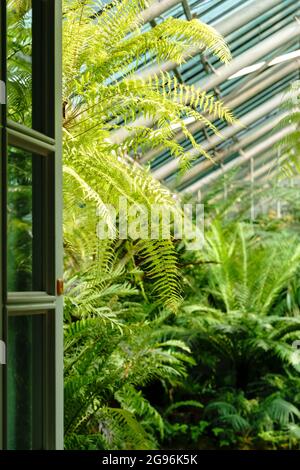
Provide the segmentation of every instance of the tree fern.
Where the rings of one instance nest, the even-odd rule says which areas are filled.
[[[143,396],[141,391],[137,391],[134,387],[130,386],[125,386],[116,392],[115,397],[124,409],[142,418],[143,428],[147,430],[153,431],[153,428],[156,428],[159,434],[161,439],[164,437],[164,422],[162,417],[156,409],[151,405],[147,399]]]
[[[65,426],[67,448],[73,448],[79,440],[83,447],[139,449],[150,449],[157,446],[157,439],[162,437],[164,428],[163,420],[159,413],[142,394],[139,388],[155,380],[175,385],[186,373],[186,365],[194,363],[190,355],[190,349],[181,341],[162,341],[155,319],[152,323],[145,318],[145,312],[140,304],[136,305],[129,299],[136,295],[136,291],[125,283],[115,284],[113,278],[102,278],[100,273],[98,283],[91,282],[89,276],[82,273],[79,282],[75,279],[66,285],[65,314]],[[121,301],[128,296],[128,302]]]
[[[101,2],[65,1],[64,20],[64,130],[65,142],[66,206],[71,207],[72,200],[78,215],[74,195],[87,202],[89,212],[94,206],[112,233],[114,228],[106,204],[116,205],[121,195],[132,208],[142,204],[149,208],[154,204],[161,204],[166,211],[175,207],[172,195],[151,177],[149,173],[128,159],[128,155],[135,157],[137,152],[143,152],[146,148],[162,144],[182,160],[182,167],[186,167],[185,149],[174,140],[174,128],[179,125],[192,143],[206,157],[211,158],[195,140],[183,119],[189,117],[200,121],[214,132],[218,132],[212,120],[219,118],[233,123],[234,119],[229,110],[210,94],[180,83],[167,72],[145,80],[138,77],[137,67],[150,60],[172,60],[182,62],[187,50],[194,46],[209,50],[221,60],[227,62],[230,58],[230,53],[224,40],[214,29],[195,19],[190,22],[172,18],[158,24],[150,30],[143,30],[141,12],[149,3],[141,0],[112,1],[108,6]],[[145,271],[152,280],[153,291],[161,302],[175,311],[180,301],[179,279],[173,239],[161,240],[139,240],[132,249],[132,263],[141,261]],[[142,116],[152,120],[153,127],[138,126],[135,121]],[[118,139],[119,132],[126,133],[125,139]],[[118,233],[113,234],[117,240]]]

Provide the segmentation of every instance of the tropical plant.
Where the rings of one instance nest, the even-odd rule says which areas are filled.
[[[190,22],[172,18],[149,30],[143,27],[142,11],[153,2],[142,0],[114,0],[108,4],[101,1],[65,0],[63,16],[64,37],[63,46],[63,96],[64,168],[66,176],[65,195],[67,210],[77,211],[70,203],[76,199],[85,200],[85,204],[94,207],[111,229],[113,222],[105,204],[113,204],[118,207],[117,201],[121,195],[129,205],[139,211],[141,204],[160,204],[168,210],[174,209],[174,201],[171,194],[152,178],[148,172],[132,162],[128,154],[135,158],[137,152],[142,152],[147,148],[160,145],[170,149],[171,154],[181,159],[182,167],[186,166],[184,148],[174,140],[175,129],[179,127],[195,147],[208,158],[205,150],[196,142],[185,123],[185,117],[200,121],[214,132],[218,132],[212,121],[219,118],[234,122],[232,114],[222,103],[204,91],[178,83],[175,76],[165,73],[145,79],[140,78],[138,69],[150,60],[173,60],[181,64],[187,51],[196,46],[210,51],[225,63],[230,59],[230,52],[222,37],[212,28],[195,19]],[[9,114],[11,118],[31,126],[31,30],[31,1],[9,0],[8,66],[9,71],[8,88]],[[181,300],[175,250],[171,239],[164,240],[161,235],[157,240],[134,239],[133,255],[144,261],[144,269],[153,280],[153,292],[170,308],[175,311]],[[151,120],[151,125],[136,125],[143,116]],[[95,225],[87,237],[96,236],[96,217]],[[117,136],[125,131],[125,139]],[[85,217],[81,229],[85,229]]]
[[[190,346],[197,363],[190,371],[184,392],[180,389],[173,400],[198,400],[204,408],[200,411],[192,406],[183,415],[176,410],[167,413],[169,439],[175,439],[171,445],[176,445],[176,439],[192,439],[195,445],[212,447],[227,446],[244,448],[297,446],[299,442],[300,412],[299,396],[291,394],[290,383],[299,381],[300,357],[294,346],[300,339],[300,319],[299,312],[298,283],[300,247],[298,234],[271,231],[265,232],[262,228],[247,224],[230,222],[222,224],[218,220],[210,227],[211,231],[207,235],[207,250],[194,261],[190,260],[185,277],[188,295],[187,301],[180,309],[174,321],[162,327],[167,338],[180,338]],[[189,427],[185,425],[189,415]]]
[[[164,209],[177,208],[171,193],[164,188],[128,156],[149,147],[164,144],[177,157],[183,157],[183,148],[173,141],[173,127],[180,125],[193,144],[197,146],[185,125],[183,117],[194,117],[216,131],[215,127],[201,111],[232,122],[233,118],[229,110],[211,96],[180,84],[167,73],[144,81],[134,73],[138,65],[150,58],[159,60],[172,59],[180,62],[186,50],[192,46],[207,46],[223,60],[229,60],[228,49],[221,37],[211,28],[197,21],[184,22],[173,19],[159,25],[151,31],[142,31],[141,12],[147,2],[122,0],[96,10],[101,2],[65,1],[64,24],[64,103],[65,167],[65,237],[66,265],[68,282],[65,311],[66,323],[66,394],[66,446],[70,448],[153,448],[164,433],[164,424],[161,416],[141,392],[140,387],[155,380],[174,386],[185,373],[185,365],[193,363],[185,344],[177,340],[166,340],[160,336],[160,317],[150,319],[156,307],[150,304],[151,294],[148,283],[144,278],[143,269],[153,280],[152,287],[156,296],[156,304],[162,302],[173,311],[180,301],[175,251],[172,240],[118,239],[107,204],[113,204],[117,209],[119,197],[123,198],[129,206],[138,208],[143,204],[148,210],[152,204],[160,204]],[[96,210],[99,217],[113,234],[110,239],[99,240],[96,235]],[[153,128],[129,124],[142,115],[151,117]],[[123,142],[117,142],[115,133],[125,128],[129,133]],[[138,303],[128,302],[123,296],[135,296]]]
[[[158,447],[158,439],[164,437],[164,422],[159,413],[142,394],[141,387],[157,379],[167,387],[175,386],[185,375],[186,365],[194,363],[190,355],[190,349],[180,340],[165,340],[160,337],[159,321],[147,319],[147,311],[144,306],[132,300],[139,292],[122,278],[122,272],[116,269],[111,271],[109,277],[103,273],[79,273],[68,282],[65,303],[65,444],[67,448],[104,449],[152,449]]]
[[[159,144],[169,147],[174,155],[184,157],[184,149],[174,142],[174,125],[181,127],[187,137],[197,146],[196,142],[185,125],[184,117],[191,117],[204,123],[217,132],[216,128],[204,113],[209,112],[211,118],[221,118],[232,122],[234,119],[230,111],[211,95],[203,91],[178,83],[177,79],[165,72],[158,76],[151,76],[146,80],[139,78],[138,73],[134,74],[138,66],[149,60],[173,60],[182,64],[187,49],[200,46],[211,51],[226,63],[230,58],[230,53],[222,37],[212,28],[195,19],[189,22],[172,18],[160,23],[149,31],[142,28],[141,12],[149,3],[143,0],[130,0],[114,1],[105,6],[95,15],[95,10],[102,2],[73,1],[65,2],[66,9],[64,27],[64,127],[70,134],[70,142],[80,136],[80,144],[86,142],[91,143],[91,139],[109,153],[113,149],[120,153]],[[125,128],[131,131],[125,140],[113,145],[103,139],[112,138],[111,131]],[[129,124],[137,117],[142,115],[153,119],[153,128]]]
[[[152,29],[143,28],[141,12],[149,3],[143,0],[130,0],[114,1],[107,5],[97,1],[91,2],[74,0],[65,2],[64,23],[64,105],[65,165],[64,169],[66,177],[65,191],[66,207],[71,208],[76,197],[92,210],[97,211],[110,229],[113,224],[107,203],[112,204],[118,209],[119,197],[124,198],[129,207],[139,211],[143,203],[147,209],[154,204],[160,204],[163,211],[174,210],[175,202],[170,192],[153,179],[151,175],[131,159],[147,148],[160,145],[170,149],[171,154],[181,159],[182,166],[186,166],[184,148],[174,140],[175,127],[180,127],[192,144],[208,157],[203,148],[198,145],[185,124],[185,118],[197,119],[217,133],[213,120],[219,118],[234,122],[232,114],[222,103],[204,91],[178,83],[176,77],[166,73],[144,79],[140,78],[137,69],[149,60],[172,60],[181,63],[188,48],[200,46],[209,50],[225,62],[230,59],[230,53],[223,39],[214,29],[195,19],[189,22],[172,18],[160,23]],[[155,240],[139,238],[130,241],[130,251],[137,263],[143,263],[145,272],[153,281],[153,290],[159,300],[175,311],[180,302],[179,273],[176,264],[176,254],[172,240],[160,236]],[[142,116],[151,120],[151,127],[139,123]],[[85,230],[86,221],[84,217],[81,230]],[[117,209],[117,218],[121,216]],[[95,226],[92,231],[95,235]]]
[[[251,223],[237,212],[238,223],[214,206],[214,212],[207,217],[206,248],[200,252],[184,252],[184,243],[178,243],[179,266],[183,274],[186,300],[175,316],[168,311],[163,312],[149,303],[149,288],[141,270],[132,260],[123,244],[129,242],[114,240],[101,243],[95,248],[101,251],[102,264],[88,254],[95,241],[76,229],[77,216],[66,233],[69,274],[78,272],[82,259],[84,272],[76,275],[69,283],[66,303],[67,341],[71,341],[75,349],[67,352],[68,361],[80,354],[80,346],[90,344],[90,349],[98,349],[95,324],[92,333],[87,332],[84,344],[78,335],[79,345],[72,329],[80,328],[81,319],[95,317],[103,326],[100,335],[102,341],[114,345],[115,354],[119,357],[119,343],[129,345],[125,352],[144,350],[144,331],[147,344],[167,344],[168,354],[178,354],[177,359],[182,357],[177,341],[182,345],[187,344],[197,363],[192,365],[188,352],[183,350],[186,359],[178,365],[182,375],[151,375],[145,380],[138,375],[137,382],[115,383],[113,375],[107,379],[113,391],[109,394],[99,386],[97,392],[101,398],[99,405],[86,409],[83,405],[78,418],[74,418],[74,427],[67,435],[67,446],[73,448],[151,448],[158,447],[213,448],[226,447],[246,449],[261,448],[297,448],[299,441],[299,422],[300,396],[293,392],[299,382],[299,355],[292,344],[300,339],[299,294],[299,238],[296,230],[297,220],[288,217],[280,222],[268,222],[263,218]],[[93,402],[94,382],[86,384],[82,378],[91,374],[77,367],[75,358],[75,369],[67,369],[67,395],[73,413],[81,395],[84,404]],[[89,367],[100,360],[97,352],[89,362]],[[104,367],[95,380],[107,376]],[[107,334],[115,337],[116,341],[106,339]],[[79,385],[72,388],[73,377]],[[296,199],[287,191],[291,201]],[[79,203],[76,211],[83,211]],[[128,294],[134,302],[127,302]],[[143,372],[148,367],[142,362]],[[133,439],[137,434],[141,440]]]
[[[225,202],[216,195],[207,214],[207,246],[202,252],[185,252],[185,241],[177,242],[171,239],[144,240],[138,237],[122,240],[114,226],[114,217],[106,204],[117,206],[121,196],[132,209],[161,204],[163,210],[179,210],[171,193],[135,162],[141,153],[151,147],[162,146],[180,161],[182,170],[187,167],[184,148],[173,139],[177,128],[203,156],[209,158],[202,146],[195,141],[186,124],[186,118],[197,120],[216,134],[214,121],[220,118],[230,123],[235,122],[231,112],[209,93],[179,83],[175,75],[167,73],[141,78],[140,72],[151,61],[171,60],[181,64],[187,51],[194,47],[209,50],[225,63],[230,57],[227,46],[215,30],[195,19],[187,22],[172,17],[150,29],[143,25],[142,10],[152,3],[145,0],[114,0],[108,4],[97,0],[64,0],[64,59],[63,100],[65,199],[65,423],[66,447],[72,449],[150,449],[163,447],[236,448],[297,448],[300,438],[300,406],[299,383],[299,354],[292,344],[300,339],[299,239],[297,214],[279,221],[261,216],[257,221],[248,221],[249,199],[242,192],[233,192]],[[30,29],[31,1],[11,0],[8,26],[9,74],[8,78],[9,112],[13,119],[30,125],[31,52]],[[292,167],[297,166],[297,130],[279,146],[281,154],[290,154]],[[12,176],[11,186],[20,186],[9,194],[9,204],[27,187],[21,164]],[[289,118],[280,124],[299,123],[298,109],[299,87],[293,86],[297,98],[287,102]],[[27,243],[28,224],[27,207],[20,207],[23,222],[16,242]],[[104,221],[112,236],[102,241],[96,234],[98,220]],[[186,298],[182,304],[179,289],[180,270]],[[285,190],[285,197],[294,204],[292,193]],[[10,222],[15,223],[12,209]]]

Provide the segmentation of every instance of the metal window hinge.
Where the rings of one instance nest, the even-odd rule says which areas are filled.
[[[0,340],[0,365],[5,365],[6,363],[6,345],[4,341]]]
[[[57,279],[57,284],[56,282],[57,286],[56,291],[57,296],[59,296],[63,295],[64,291],[64,283],[63,279],[59,279],[61,278]]]

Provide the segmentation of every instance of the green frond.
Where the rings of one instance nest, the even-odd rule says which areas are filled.
[[[119,449],[152,450],[156,448],[156,443],[152,435],[146,433],[142,425],[136,420],[131,412],[125,409],[108,407],[101,410],[99,425],[103,435],[111,435],[111,437],[107,439],[107,449],[111,449],[111,439],[117,444]]]
[[[96,203],[97,211],[99,216],[104,220],[108,227],[113,238],[115,235],[115,226],[113,222],[111,213],[98,193],[84,180],[80,176],[74,169],[64,165],[63,170],[65,174],[71,176],[78,184],[82,190],[85,198],[92,201]]]
[[[169,308],[173,311],[177,311],[181,298],[179,284],[179,272],[177,266],[177,259],[174,246],[171,240],[141,240],[138,242],[139,254],[142,258],[143,262],[147,269],[146,272],[149,277],[153,280],[153,290],[154,292],[167,308]]]
[[[231,59],[231,54],[225,41],[221,35],[212,27],[203,23],[197,19],[194,19],[188,22],[184,20],[172,18],[168,18],[162,23],[156,26],[155,30],[157,31],[158,36],[163,39],[171,37],[173,44],[177,42],[186,44],[189,47],[193,47],[199,49],[208,49],[222,61],[226,63]]]
[[[126,386],[116,392],[115,396],[118,401],[122,406],[123,409],[125,409],[135,415],[139,416],[143,421],[143,426],[150,429],[156,427],[162,439],[164,436],[164,424],[163,420],[161,416],[158,412],[149,402],[144,396],[143,398],[142,392],[136,390],[131,386]]]
[[[273,397],[272,396],[267,399],[263,405],[267,412],[273,420],[278,422],[283,425],[286,425],[290,423],[293,423],[295,418],[300,418],[300,413],[299,409],[289,402],[277,396]]]
[[[205,408],[204,414],[213,413],[215,413],[214,412],[221,416],[228,416],[232,415],[236,412],[236,408],[231,404],[226,402],[220,401],[216,401],[209,403]]]
[[[186,400],[184,401],[176,402],[169,406],[165,411],[165,415],[171,414],[174,410],[178,410],[180,408],[190,407],[193,408],[198,408],[203,409],[204,405],[201,403],[195,400]]]
[[[228,414],[224,415],[220,418],[220,422],[223,423],[228,426],[229,425],[235,432],[240,433],[247,432],[250,428],[250,424],[247,420],[237,413],[233,413],[235,414]]]

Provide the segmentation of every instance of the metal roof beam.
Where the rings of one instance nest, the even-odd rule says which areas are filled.
[[[189,2],[188,0],[181,0],[181,4],[182,2],[183,7],[187,20],[192,20],[193,16],[190,9]]]
[[[211,75],[210,77],[206,77],[195,84],[195,86],[207,91],[219,85],[226,80],[232,75],[245,67],[255,63],[255,62],[284,44],[289,42],[300,35],[300,23],[297,21],[293,21],[292,23],[264,40],[243,53],[232,60],[229,64],[223,65],[217,69],[216,73]]]
[[[150,7],[146,9],[141,13],[141,17],[144,23],[150,22],[152,20],[158,17],[166,11],[170,9],[174,6],[182,2],[180,1],[182,0],[163,0],[161,1],[157,1],[153,3]]]
[[[151,21],[176,5],[182,2],[182,0],[160,0],[154,2],[147,8],[140,13],[140,18],[144,24]],[[94,19],[102,15],[105,9],[113,8],[113,3],[108,3],[101,8],[90,16],[91,19]]]
[[[228,64],[220,67],[217,72],[195,84],[196,90],[198,86],[201,91],[205,90],[209,90],[217,86],[227,79],[231,75],[244,67],[253,63],[276,48],[281,46],[282,44],[290,42],[294,38],[300,35],[300,22],[293,21],[293,23],[272,36],[270,36],[259,44],[254,46],[239,56],[234,59]],[[111,134],[110,139],[113,143],[120,143],[132,133],[132,130],[121,128]],[[133,128],[137,126],[151,127],[153,121],[142,116],[132,123]]]
[[[300,66],[300,60],[296,60],[289,63],[285,66],[276,66],[276,73],[270,75],[264,80],[259,81],[256,86],[237,96],[233,99],[228,101],[226,99],[226,104],[231,110],[240,105],[289,74],[293,71],[297,70]],[[224,139],[231,137],[241,131],[241,126],[237,124],[225,127],[222,131],[222,136],[213,135],[209,141],[205,141],[202,145],[205,150],[208,151],[224,141]],[[165,178],[174,172],[179,168],[180,163],[180,159],[172,159],[164,165],[153,172],[154,176],[159,179]],[[254,122],[253,117],[261,111],[262,107],[266,106],[266,114],[270,111],[267,111],[269,105],[272,105],[272,99],[254,110],[247,115],[240,118],[240,123],[246,126]],[[201,155],[197,149],[192,149],[185,154],[191,160]],[[189,126],[190,132],[194,133],[204,127],[201,123],[197,122]],[[146,159],[149,160],[157,155],[157,150],[153,149],[146,154],[144,159],[140,160],[144,163]],[[279,102],[278,100],[278,95],[276,99],[276,106],[279,106],[282,100],[282,94]],[[185,136],[178,134],[175,140],[179,140]]]
[[[277,167],[273,167],[275,168],[269,170],[268,172],[261,175],[257,177],[256,181],[256,185],[259,181],[260,185],[262,183],[268,183],[271,177],[275,176],[276,173],[278,173],[278,169]],[[271,201],[273,200],[269,198],[267,201]]]
[[[212,23],[212,25],[218,32],[224,36],[226,36],[261,15],[275,6],[282,3],[282,0],[253,0],[253,2],[227,16],[223,19]],[[174,69],[179,64],[172,61],[167,61],[160,64],[156,64],[146,68],[135,74],[141,78],[146,78],[157,74],[161,71],[169,71]],[[186,53],[185,59],[187,60],[198,53],[203,51],[200,48],[196,50],[193,48]]]
[[[211,173],[205,177],[188,187],[184,189],[183,193],[193,193],[197,191],[206,185],[214,181],[227,172],[233,169],[249,160],[256,155],[268,149],[277,142],[284,137],[295,130],[295,125],[291,125],[279,131],[275,134],[266,139],[262,142],[252,148],[241,156],[236,158],[217,170]]]
[[[247,146],[251,144],[264,135],[273,129],[279,122],[288,113],[283,113],[270,119],[264,124],[259,126],[255,131],[248,134],[236,143],[223,150],[220,150],[214,158],[214,162],[209,160],[205,160],[196,165],[180,180],[180,184],[186,182],[214,165],[215,163],[219,162],[235,152],[239,151],[243,149]]]
[[[273,49],[272,45],[272,41],[274,41],[274,49],[277,45],[277,43],[282,44],[287,41],[287,35],[290,40],[295,36],[300,33],[300,24],[293,22],[293,24],[273,35],[258,45],[256,45],[236,58],[229,64],[219,68],[217,74],[213,74],[209,77],[205,78],[204,82],[207,84],[202,88],[206,90],[213,88],[219,84],[231,75],[246,66],[251,64],[268,52]],[[131,131],[123,128],[112,133],[110,139],[114,143],[120,143],[130,135]],[[143,126],[150,127],[153,123],[152,119],[142,116],[133,123],[137,127]],[[270,3],[268,2],[278,3],[277,0],[265,0],[267,1],[257,3],[263,4]],[[235,12],[232,18],[239,18],[244,16],[240,14],[239,15]],[[252,13],[257,10],[261,11],[255,1],[256,8],[253,8]],[[237,65],[240,57],[243,59],[240,66]],[[165,70],[161,64],[158,69],[158,73],[161,70]],[[247,10],[252,11],[251,7],[247,4]],[[230,71],[226,78],[226,72],[230,67]],[[172,68],[175,68],[178,64],[173,64]],[[202,82],[199,82],[198,86],[202,86]],[[137,74],[142,78],[146,78],[139,74]],[[224,73],[222,77],[220,76],[221,72]],[[267,40],[267,47],[264,46]],[[215,80],[216,85],[213,84]]]
[[[287,61],[285,63],[274,66],[272,73],[271,74],[267,68],[259,77],[259,80],[257,80],[258,77],[254,77],[253,82],[248,82],[247,87],[245,90],[241,86],[241,92],[238,94],[236,88],[223,99],[223,103],[232,110],[238,107],[260,93],[285,77],[289,74],[299,69],[300,69],[300,58]],[[194,133],[203,128],[203,123],[195,122],[188,125],[190,132]],[[182,139],[185,136],[179,132],[176,137],[177,141]]]
[[[300,67],[300,59],[297,59],[292,62],[286,62],[286,64],[274,66],[273,72],[271,75],[269,69],[260,75],[259,80],[258,81],[256,76],[253,81],[247,83],[247,89],[244,91],[242,86],[239,94],[235,88],[233,92],[226,96],[223,102],[232,110],[242,104],[273,84],[280,80]],[[160,146],[147,151],[140,160],[141,163],[145,163],[159,155],[163,150]],[[189,131],[193,134],[205,128],[201,122],[195,122],[188,125]],[[213,135],[210,140],[214,145],[211,147],[206,147],[205,141],[203,144],[205,149],[209,150],[223,141],[225,139]],[[178,168],[178,162],[173,159],[164,165],[165,168],[174,171]],[[201,155],[195,148],[188,151],[186,156],[193,159]],[[175,136],[176,141],[182,140],[185,138],[184,134],[180,131]],[[227,134],[223,134],[227,132],[227,127],[222,130],[222,135],[227,138]]]
[[[269,170],[273,169],[278,168],[278,165],[274,161],[273,157],[272,159],[262,165],[261,167],[254,171],[253,175],[254,179],[255,179],[261,176],[267,172]],[[249,173],[244,179],[246,180],[244,181],[249,181],[251,177]],[[283,163],[286,159],[288,157],[285,157],[280,160],[280,163]]]
[[[255,172],[259,170],[260,166],[261,167],[272,160],[276,159],[276,155],[277,151],[274,147],[271,147],[271,148],[257,157],[255,159],[253,171]],[[242,181],[246,178],[250,175],[248,166],[244,166],[242,165],[238,172],[237,171],[236,178],[241,181]]]

